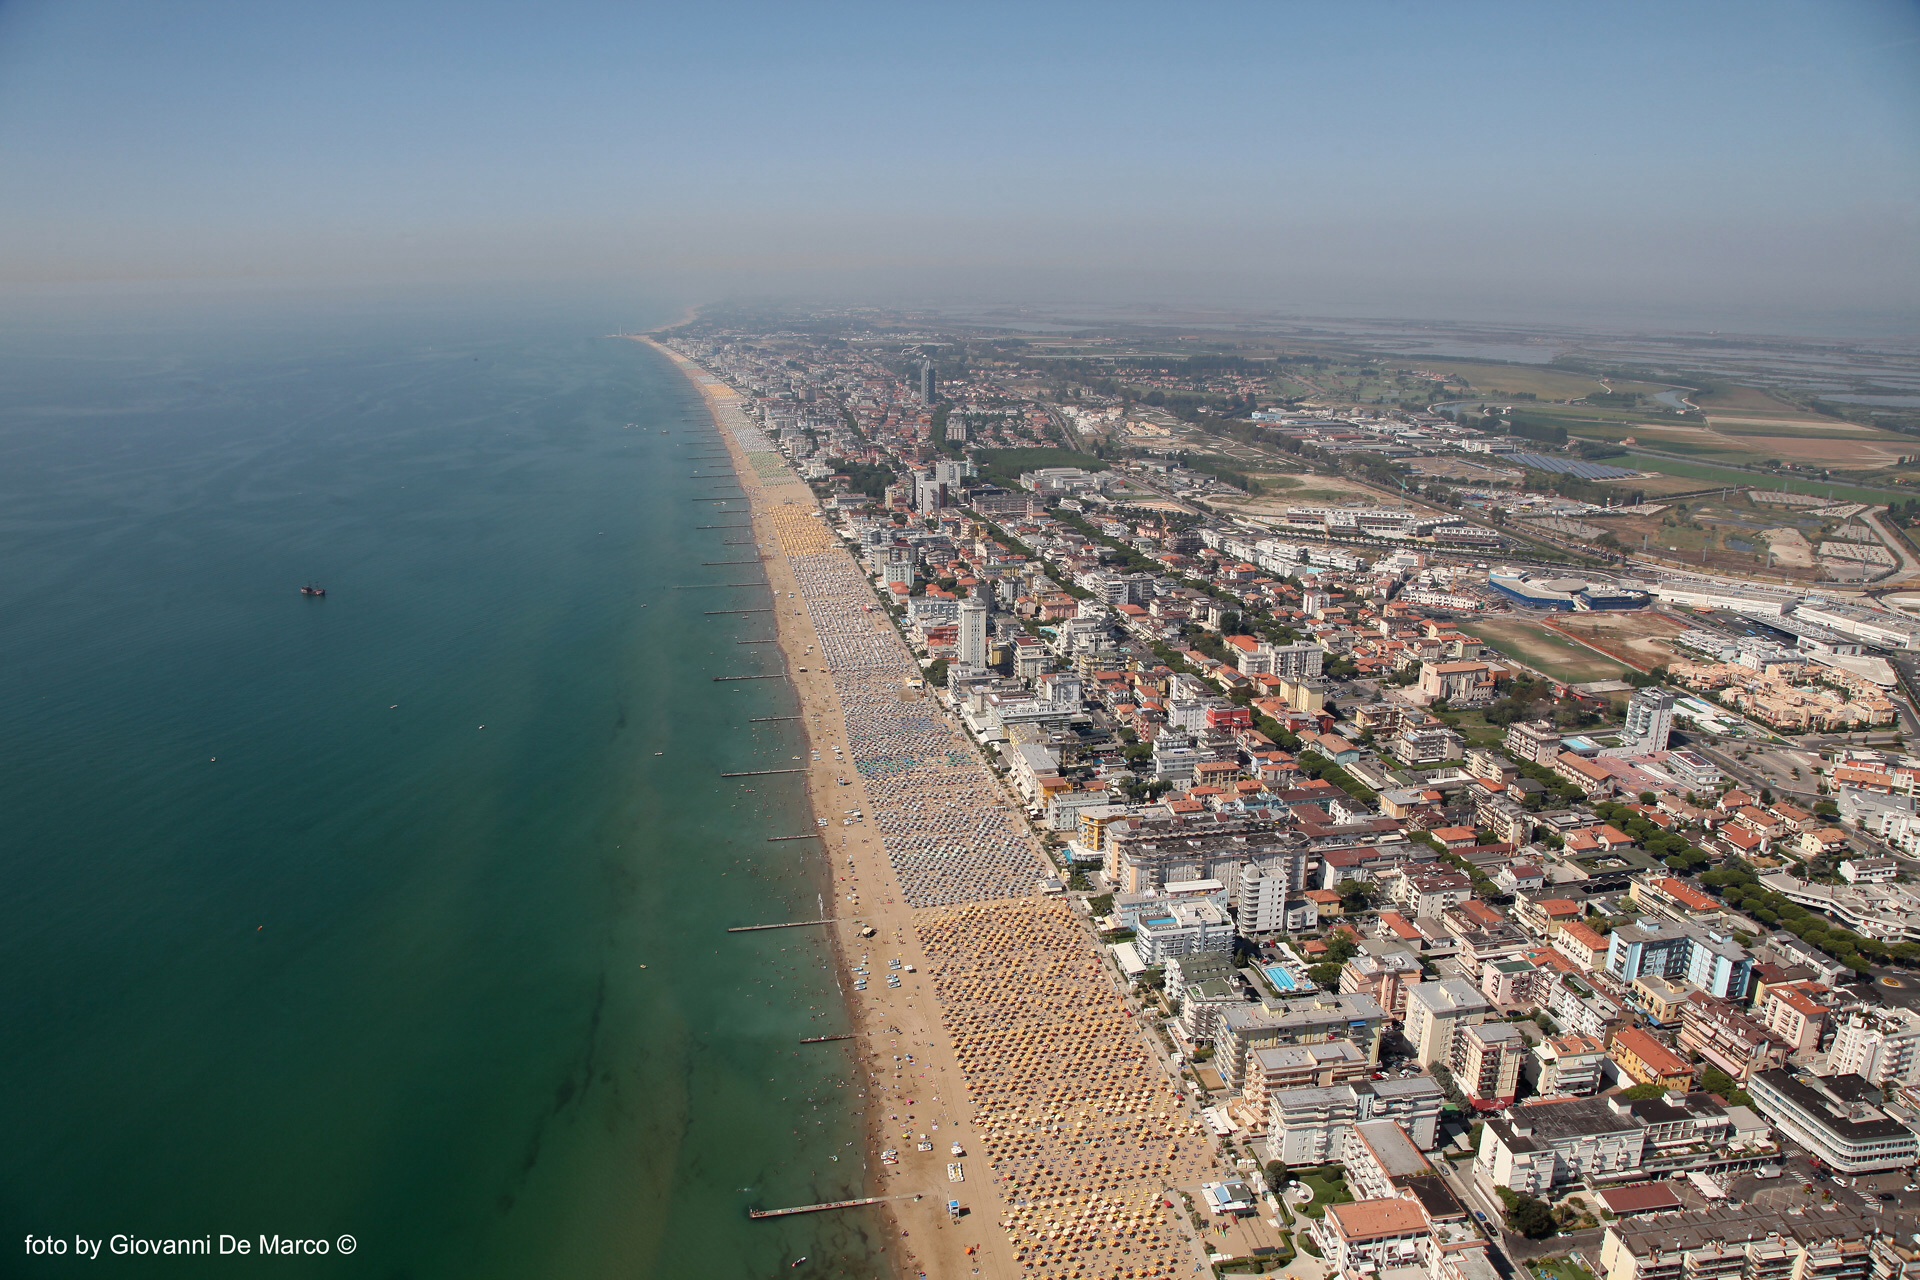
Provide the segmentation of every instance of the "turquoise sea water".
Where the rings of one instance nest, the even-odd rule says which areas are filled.
[[[793,781],[721,782],[719,771],[781,765],[806,749],[794,726],[747,723],[793,707],[785,681],[713,683],[711,675],[778,669],[765,618],[701,616],[765,601],[765,589],[670,590],[760,575],[701,562],[742,558],[739,504],[712,504],[712,425],[685,379],[644,347],[603,337],[613,319],[501,308],[238,310],[99,309],[8,328],[0,345],[0,1029],[0,1273],[505,1277],[869,1276],[885,1273],[869,1211],[755,1224],[744,1209],[860,1194],[863,1142],[846,1045],[798,1046],[800,1036],[843,1030],[845,1016],[818,929],[726,936],[725,925],[814,914],[825,879],[811,842],[767,843],[810,824]],[[356,1237],[353,1257],[162,1261],[25,1257],[24,1235],[214,1237]]]

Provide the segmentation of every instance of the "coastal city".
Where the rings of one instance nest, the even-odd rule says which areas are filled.
[[[746,494],[812,748],[808,780],[843,927],[835,942],[875,1105],[869,1202],[889,1201],[909,1274],[1141,1278],[1202,1273],[1417,1280],[1920,1275],[1920,759],[1909,755],[1920,564],[1892,503],[1858,500],[1831,471],[1776,460],[1732,483],[1663,475],[1501,402],[1480,373],[1373,361],[1358,381],[1333,358],[1261,361],[1213,354],[1034,357],[1035,339],[838,314],[752,325],[728,314],[654,335],[705,393]],[[1662,412],[1708,418],[1682,390],[1667,390]]]
[[[993,4],[270,3],[15,0],[0,17],[0,857],[0,1277],[180,1280],[1920,1280],[1920,2]]]

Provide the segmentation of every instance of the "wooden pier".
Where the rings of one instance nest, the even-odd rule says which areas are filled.
[[[702,567],[718,567],[752,565],[757,565],[761,563],[760,559],[757,557],[752,559],[717,562],[701,562]]]
[[[769,1210],[749,1210],[750,1219],[763,1219],[805,1214],[885,1203],[890,1200],[908,1198],[903,1196],[874,1196],[862,1198]]]
[[[825,831],[816,831],[803,834],[767,837],[768,842],[780,842],[819,838],[824,838]]]
[[[805,927],[832,924],[836,922],[833,918],[816,919],[744,926],[728,927],[726,933],[738,933],[775,930],[793,927]]]
[[[704,611],[703,616],[715,616],[764,613],[774,611],[773,607],[759,607],[736,609]]]
[[[752,771],[726,772],[721,774],[721,778],[733,778],[805,773],[807,769],[801,768],[783,768]]]
[[[749,723],[757,723],[794,721],[805,719],[802,715],[788,715],[784,716],[754,717],[750,719]],[[737,643],[773,643],[771,642],[753,642],[743,641]]]
[[[805,1044],[816,1044],[852,1040],[857,1037],[851,1033],[838,1034],[803,1038],[798,1043]]]
[[[771,673],[767,674],[737,675],[717,677],[713,677],[713,682],[729,682],[783,678],[784,673]]]

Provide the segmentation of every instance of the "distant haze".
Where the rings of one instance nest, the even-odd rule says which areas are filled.
[[[702,5],[415,3],[131,3],[124,0],[0,3],[0,287],[14,293],[143,282],[597,282],[693,299],[746,291],[889,302],[1006,300],[1213,303],[1285,312],[1746,328],[1823,333],[1920,331],[1920,10],[1911,4]]]

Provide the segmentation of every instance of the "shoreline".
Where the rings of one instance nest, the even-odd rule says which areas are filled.
[[[1149,1280],[1208,1268],[1208,1235],[1181,1205],[1221,1171],[1210,1132],[1167,1072],[1117,970],[1065,896],[1040,891],[1053,866],[1003,781],[917,679],[921,670],[846,543],[825,519],[813,493],[739,404],[739,394],[695,362],[648,338],[701,390],[745,492],[773,602],[782,654],[801,705],[809,743],[808,798],[820,828],[836,899],[835,957],[849,965],[867,959],[868,990],[844,990],[863,1067],[870,1156],[892,1147],[899,1163],[868,1165],[868,1191],[886,1195],[903,1276],[1053,1280]],[[857,920],[876,928],[869,942],[846,929]],[[949,1221],[945,1202],[957,1198],[968,1215]],[[897,990],[877,985],[892,972],[902,979]],[[951,1182],[950,1161],[962,1164],[961,1182]]]
[[[778,644],[786,674],[799,702],[808,757],[807,800],[821,834],[828,892],[834,894],[830,946],[851,1023],[853,1068],[863,1082],[860,1110],[867,1135],[864,1195],[917,1196],[876,1206],[887,1226],[883,1251],[898,1277],[1012,1279],[1023,1274],[998,1226],[1005,1215],[980,1137],[971,1127],[972,1109],[952,1041],[935,1005],[931,964],[919,941],[913,912],[882,846],[874,805],[856,768],[846,718],[789,554],[812,527],[808,551],[849,554],[814,514],[819,505],[811,489],[782,464],[780,476],[761,476],[725,420],[735,394],[693,363],[650,337],[636,338],[673,362],[702,395],[751,511],[756,548],[774,598]],[[865,957],[868,990],[853,991],[850,975]],[[944,1205],[949,1198],[962,1200],[968,1216],[952,1222]],[[946,1165],[958,1159],[964,1167],[964,1183],[949,1183]],[[845,826],[843,810],[860,812],[866,819]],[[899,1164],[882,1165],[880,1153],[897,1150]],[[862,922],[877,931],[871,940],[858,936]],[[886,977],[898,973],[902,986],[889,990]],[[955,1158],[948,1148],[957,1140],[966,1154]],[[917,1150],[923,1132],[932,1151]]]

